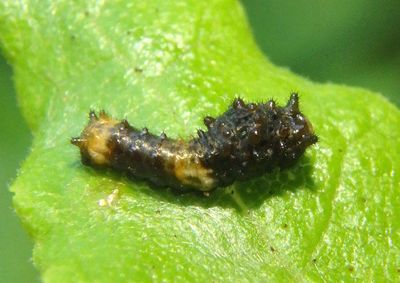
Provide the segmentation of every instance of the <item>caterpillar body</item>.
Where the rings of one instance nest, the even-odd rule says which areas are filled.
[[[298,160],[307,148],[318,141],[311,124],[305,116],[300,112],[298,95],[294,92],[284,107],[277,106],[273,100],[263,103],[245,103],[241,98],[236,98],[226,112],[216,118],[206,116],[203,121],[208,131],[198,130],[196,137],[188,141],[172,139],[163,134],[159,136],[152,134],[145,128],[140,130],[132,126],[125,120],[119,121],[109,117],[103,110],[97,115],[92,110],[89,115],[89,122],[79,137],[71,139],[71,143],[79,147],[83,164],[95,167],[109,167],[137,178],[146,179],[159,186],[167,186],[180,189],[194,189],[202,191],[208,191],[231,184],[236,180],[243,180],[258,176],[277,167],[283,168],[291,165]]]

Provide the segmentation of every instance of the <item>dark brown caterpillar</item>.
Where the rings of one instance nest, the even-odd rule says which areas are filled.
[[[256,104],[252,103],[247,104],[240,98],[235,99],[229,109],[217,118],[205,117],[204,122],[208,131],[198,130],[198,136],[188,141],[170,139],[164,134],[157,136],[148,132],[147,128],[139,130],[129,125],[126,120],[118,121],[111,118],[101,111],[98,116],[92,111],[89,115],[90,120],[80,137],[71,139],[71,143],[79,147],[83,164],[98,167],[110,167],[119,171],[125,172],[132,176],[146,179],[157,185],[174,187],[179,189],[190,188],[203,191],[209,191],[217,187],[230,185],[236,180],[242,180],[261,175],[277,166],[283,168],[293,164],[303,154],[307,147],[317,142],[318,138],[314,135],[312,125],[308,120],[299,110],[298,95],[294,92],[285,107],[276,106],[273,100],[263,103]]]

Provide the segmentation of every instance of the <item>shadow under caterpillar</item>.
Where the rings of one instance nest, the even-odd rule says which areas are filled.
[[[83,164],[96,167],[109,167],[136,177],[146,179],[159,186],[167,186],[180,189],[194,189],[202,191],[208,191],[231,184],[237,180],[243,180],[264,174],[276,167],[285,168],[295,163],[308,147],[318,141],[311,124],[305,116],[300,112],[298,95],[294,92],[284,107],[277,106],[273,100],[263,103],[245,103],[241,98],[236,98],[226,112],[215,118],[207,116],[203,119],[208,131],[197,130],[198,136],[188,141],[172,139],[163,134],[157,136],[148,132],[147,127],[140,130],[130,125],[126,120],[118,121],[108,116],[101,110],[98,117],[92,110],[89,115],[89,122],[82,132],[80,137],[70,139],[71,143],[79,147]]]

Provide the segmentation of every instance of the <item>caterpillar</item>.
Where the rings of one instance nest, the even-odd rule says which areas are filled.
[[[284,168],[294,164],[310,145],[315,144],[318,140],[309,121],[299,110],[299,99],[297,93],[292,93],[286,105],[282,107],[276,105],[273,99],[263,103],[246,103],[240,98],[236,98],[226,112],[215,118],[207,116],[203,119],[208,131],[198,130],[197,136],[187,141],[167,137],[164,133],[159,136],[150,133],[147,128],[138,129],[130,125],[127,120],[118,121],[107,115],[104,111],[100,111],[98,116],[93,110],[89,115],[89,123],[83,130],[80,137],[72,138],[71,143],[79,147],[82,164],[94,167],[108,167],[140,179],[145,179],[158,186],[166,186],[179,189],[194,189],[202,191],[209,191],[219,187],[227,186],[238,180],[244,180],[261,175],[277,167]]]

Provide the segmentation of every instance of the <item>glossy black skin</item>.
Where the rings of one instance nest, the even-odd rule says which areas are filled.
[[[115,131],[112,135],[109,142],[113,148],[113,153],[110,159],[110,167],[116,170],[127,173],[131,176],[141,179],[146,179],[158,186],[167,186],[180,189],[184,189],[184,187],[175,176],[173,173],[174,168],[172,162],[168,157],[172,153],[183,152],[185,149],[184,144],[178,142],[167,137],[164,133],[159,136],[154,135],[148,132],[147,128],[139,130],[129,125],[126,120],[116,125]]]
[[[318,141],[317,136],[313,134],[312,126],[299,110],[298,95],[293,93],[285,107],[276,106],[275,102],[271,100],[266,103],[255,104],[251,103],[246,104],[240,98],[236,99],[227,111],[215,119],[207,117],[203,120],[208,129],[208,132],[198,131],[199,137],[189,142],[193,144],[200,145],[203,156],[201,159],[205,167],[212,168],[215,177],[218,181],[218,186],[228,186],[236,180],[242,180],[261,175],[277,167],[285,168],[295,163],[308,147]]]
[[[199,166],[210,170],[214,183],[211,189],[232,184],[236,180],[243,180],[261,175],[277,167],[284,168],[294,164],[308,147],[319,140],[313,132],[312,126],[299,110],[298,101],[298,95],[293,93],[285,107],[277,106],[274,101],[256,104],[252,103],[246,104],[239,98],[235,100],[227,111],[217,118],[205,117],[204,122],[208,131],[198,130],[198,137],[186,142],[170,139],[164,134],[156,136],[148,132],[147,128],[139,130],[129,125],[128,121],[122,121],[113,125],[107,142],[110,149],[107,166],[135,177],[146,179],[159,186],[167,186],[179,189],[185,189],[189,188],[202,190],[197,184],[189,185],[182,184],[176,176],[176,168],[173,156],[195,157],[200,162]],[[82,133],[81,137],[71,139],[72,143],[80,147],[82,163],[92,166],[96,166],[92,161],[86,146],[80,141],[85,139],[88,131],[98,120],[97,116],[91,111],[89,125]],[[100,116],[106,114],[102,111]]]

